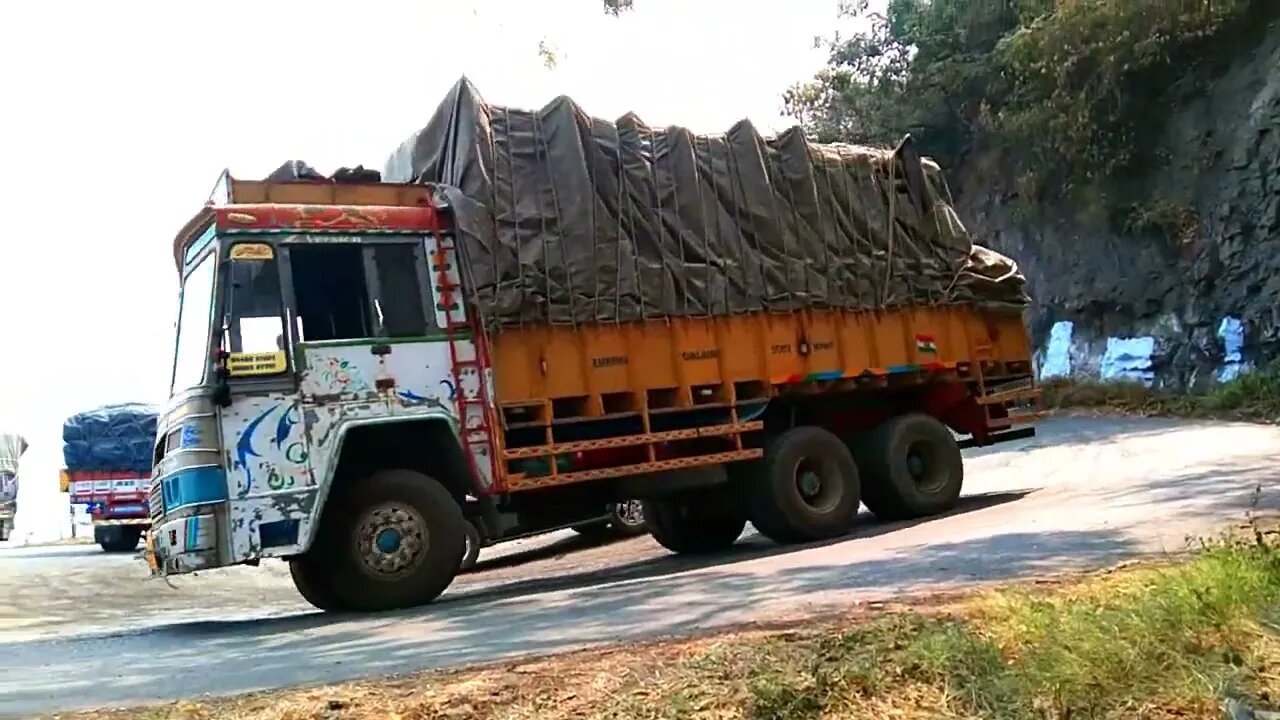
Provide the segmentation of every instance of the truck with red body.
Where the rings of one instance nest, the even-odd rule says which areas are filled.
[[[69,503],[84,505],[93,525],[95,542],[108,552],[126,552],[134,550],[150,524],[149,500],[151,460],[155,439],[157,411],[149,405],[130,403],[104,406],[74,415],[66,420],[63,427],[63,452],[65,465],[61,483],[69,494]]]
[[[565,97],[535,112],[488,105],[465,80],[454,88],[430,122],[392,153],[382,173],[354,167],[326,176],[294,161],[261,182],[223,175],[211,199],[178,234],[172,251],[182,287],[172,388],[156,437],[148,558],[158,576],[285,557],[302,596],[324,610],[379,610],[427,603],[444,591],[460,569],[469,533],[486,543],[573,521],[612,503],[639,498],[651,537],[674,553],[714,553],[734,544],[748,523],[775,542],[794,545],[848,534],[861,503],[882,519],[927,517],[953,508],[963,488],[962,448],[1033,436],[1034,397],[1025,281],[1011,260],[975,244],[952,207],[939,167],[918,153],[909,137],[894,150],[810,142],[799,129],[764,138],[746,121],[717,136],[648,127],[631,114],[613,123],[591,117]]]

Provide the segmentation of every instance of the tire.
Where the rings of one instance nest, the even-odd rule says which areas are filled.
[[[860,482],[858,468],[846,444],[826,429],[814,426],[801,426],[789,430],[769,441],[762,461],[735,469],[747,500],[751,522],[762,534],[778,543],[787,544],[830,539],[846,535],[852,526],[860,499]]]
[[[340,494],[328,501],[340,511],[325,515],[315,544],[310,551],[327,570],[328,578],[318,577],[313,588],[331,587],[337,607],[358,611],[373,612],[419,606],[433,601],[448,587],[458,572],[464,554],[467,523],[456,500],[442,484],[426,475],[408,470],[386,470],[348,484]]]
[[[612,539],[623,539],[640,536],[649,531],[644,521],[643,504],[636,499],[609,505],[607,518],[573,526],[572,530],[585,538],[601,541]]]
[[[135,551],[142,534],[142,528],[138,526],[129,526],[116,525],[94,527],[95,539],[104,552],[117,553]]]
[[[929,415],[916,413],[897,417],[855,438],[850,444],[864,478],[863,502],[877,518],[888,521],[914,519],[939,514],[955,506],[963,486],[964,466],[961,451],[953,435],[943,423]]]
[[[290,574],[295,587],[301,596],[314,607],[323,611],[339,611],[347,609],[338,598],[332,587],[329,571],[319,559],[319,553],[309,553],[304,555],[291,558],[289,562]]]
[[[475,567],[482,545],[482,541],[479,531],[472,522],[466,520],[465,525],[464,541],[465,541],[463,553],[459,568],[460,572],[470,571]]]
[[[730,548],[743,533],[747,520],[746,515],[722,487],[710,490],[693,491],[671,498],[643,501],[642,510],[646,527],[654,539],[665,548],[675,553],[697,555],[719,552]]]
[[[643,502],[636,500],[630,500],[613,504],[610,510],[610,519],[608,525],[611,534],[620,538],[628,538],[640,536],[649,531],[645,521],[644,506]]]

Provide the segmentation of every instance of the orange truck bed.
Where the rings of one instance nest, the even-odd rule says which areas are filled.
[[[988,394],[1001,405],[1032,395],[1029,338],[1021,313],[960,305],[867,312],[833,310],[702,318],[676,318],[633,323],[505,328],[493,334],[490,350],[498,409],[504,429],[545,429],[545,441],[504,450],[506,460],[648,445],[650,454],[640,462],[573,472],[558,472],[554,466],[538,476],[512,472],[507,479],[508,490],[520,490],[599,478],[758,457],[760,451],[742,444],[741,436],[762,429],[760,422],[742,422],[738,412],[746,405],[788,395],[836,395],[874,389],[936,384],[966,389],[980,406]],[[557,439],[556,427],[607,422],[632,417],[641,417],[643,431],[567,442]],[[714,453],[683,454],[663,460],[651,451],[654,445],[715,436],[732,440]],[[653,417],[687,415],[724,408],[723,422],[692,422],[669,430],[654,431]],[[1005,429],[1013,422],[998,410],[986,429]],[[990,390],[1018,383],[1019,391],[997,395]]]

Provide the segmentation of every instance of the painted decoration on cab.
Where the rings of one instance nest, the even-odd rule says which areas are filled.
[[[331,394],[355,394],[371,392],[371,388],[359,367],[349,360],[337,357],[327,357],[320,360],[316,369],[324,387]]]
[[[242,473],[243,482],[238,481],[238,497],[243,498],[255,491],[279,491],[312,484],[307,464],[309,453],[304,432],[294,430],[299,427],[298,406],[292,403],[277,403],[265,409],[247,423],[236,440],[233,472]],[[255,489],[255,481],[261,485]]]

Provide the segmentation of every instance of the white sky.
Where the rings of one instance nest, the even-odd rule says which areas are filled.
[[[387,153],[428,118],[448,88],[465,73],[491,103],[537,108],[559,94],[569,94],[593,115],[612,118],[632,110],[653,125],[681,124],[698,131],[720,131],[746,116],[768,131],[792,124],[780,115],[782,90],[818,70],[826,56],[812,41],[837,29],[837,0],[635,0],[635,10],[616,18],[602,12],[600,0],[365,0],[361,3],[326,0],[115,0],[0,2],[0,333],[0,428],[23,433],[33,445],[23,462],[19,524],[42,535],[66,516],[55,495],[61,459],[61,423],[66,416],[110,401],[162,402],[167,390],[177,287],[170,242],[182,224],[202,205],[223,167],[243,177],[259,177],[289,158],[305,160],[322,171],[359,164],[380,169]],[[537,54],[540,39],[556,50],[560,63],[548,71]]]

